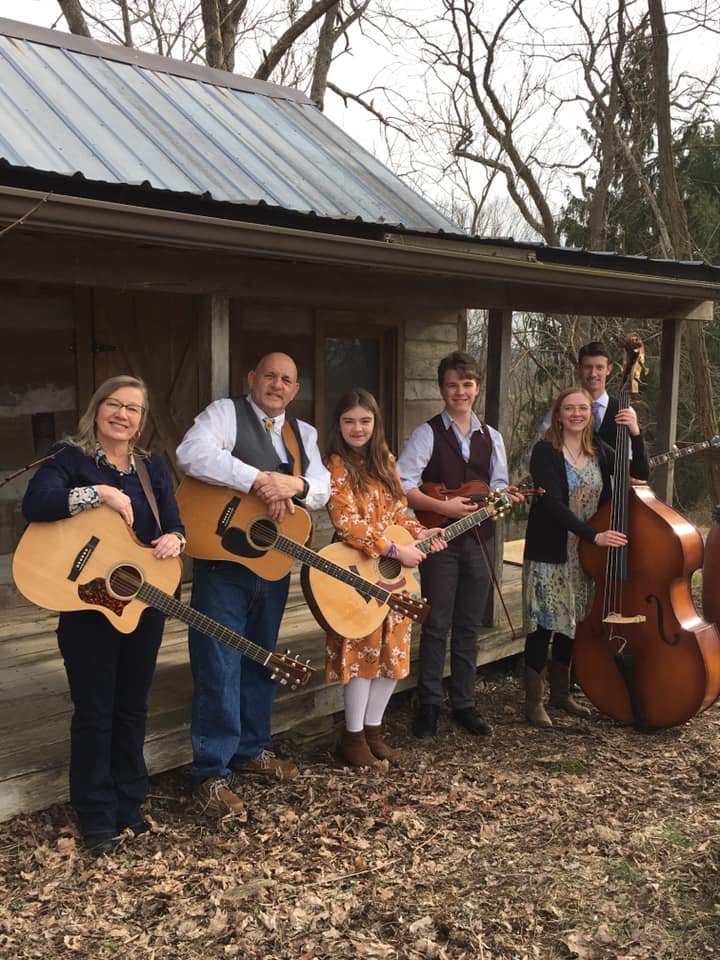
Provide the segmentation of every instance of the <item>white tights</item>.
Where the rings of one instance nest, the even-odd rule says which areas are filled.
[[[351,679],[344,687],[345,726],[348,732],[356,733],[362,731],[365,725],[376,726],[381,724],[385,710],[395,688],[397,681],[387,678],[382,678],[369,679],[356,677]]]

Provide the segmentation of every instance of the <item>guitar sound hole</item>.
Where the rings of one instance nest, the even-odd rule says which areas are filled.
[[[108,588],[112,595],[121,599],[125,599],[134,597],[140,589],[144,579],[140,571],[136,568],[127,564],[122,564],[114,568],[110,573],[107,579]]]
[[[270,518],[261,518],[252,522],[248,528],[247,537],[252,546],[258,549],[267,549],[271,547],[276,543],[278,535],[276,524]]]
[[[398,559],[387,556],[383,556],[379,558],[378,568],[384,580],[392,580],[399,576],[402,568]]]

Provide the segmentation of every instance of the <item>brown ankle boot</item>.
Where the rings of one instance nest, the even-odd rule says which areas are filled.
[[[365,725],[364,731],[367,744],[374,757],[382,761],[386,760],[392,765],[400,766],[402,762],[402,752],[387,745],[382,738],[381,725]]]
[[[531,668],[526,668],[525,677],[525,716],[532,725],[540,727],[552,727],[552,721],[546,712],[543,702],[544,698],[545,684],[544,680],[545,672],[539,673]]]
[[[570,694],[570,665],[555,661],[550,661],[549,667],[550,687],[550,695],[549,702],[551,706],[559,709],[571,715],[584,718],[588,718],[592,715],[589,709],[576,701]]]
[[[378,766],[380,762],[373,754],[368,745],[364,731],[350,732],[344,726],[338,749],[339,756],[350,766],[357,768]]]

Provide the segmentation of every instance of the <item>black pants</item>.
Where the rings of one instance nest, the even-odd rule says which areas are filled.
[[[141,821],[141,806],[147,794],[148,776],[143,754],[147,712],[147,700],[163,631],[164,617],[156,610],[146,609],[137,628],[130,634],[119,633],[102,614],[94,611],[61,613],[57,631],[59,647],[63,657],[74,710],[71,726],[70,797],[84,836],[113,835]]]
[[[418,696],[420,703],[439,706],[443,700],[443,675],[448,635],[450,635],[451,659],[450,700],[454,709],[474,707],[478,635],[483,622],[491,580],[482,548],[471,531],[450,542],[447,549],[428,556],[420,566],[422,594],[430,602],[431,612],[421,632],[419,658]],[[494,541],[490,541],[487,545],[491,563],[494,557]]]

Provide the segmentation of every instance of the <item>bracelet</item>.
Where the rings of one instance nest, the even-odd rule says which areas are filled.
[[[398,557],[398,549],[397,545],[394,541],[390,541],[390,547],[388,552],[388,556],[394,559]]]

